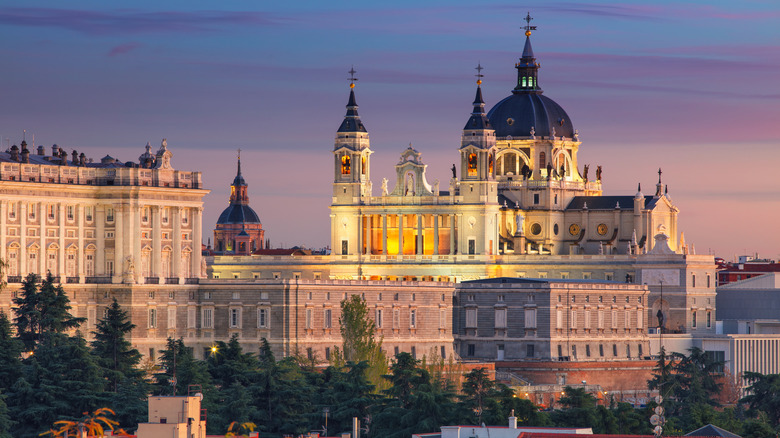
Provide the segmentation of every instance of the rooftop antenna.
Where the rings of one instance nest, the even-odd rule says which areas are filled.
[[[347,72],[350,74],[350,78],[348,79],[350,82],[350,88],[354,88],[355,86],[355,82],[359,79],[355,77],[356,69],[355,71],[354,66],[351,66],[351,69]]]

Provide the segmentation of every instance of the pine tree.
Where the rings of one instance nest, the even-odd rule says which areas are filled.
[[[113,392],[118,392],[120,383],[126,379],[130,380],[129,384],[138,384],[143,377],[143,371],[137,368],[141,360],[141,355],[125,337],[136,327],[130,322],[127,312],[121,308],[115,298],[112,304],[107,308],[105,317],[99,320],[93,333],[94,339],[91,344],[92,349],[103,372],[104,377],[108,380],[108,389]]]
[[[38,287],[39,277],[32,273],[27,276],[23,282],[19,296],[13,299],[16,316],[14,320],[18,335],[27,350],[32,351],[41,340],[53,333],[62,333],[79,327],[87,319],[74,317],[70,313],[70,301],[61,285],[55,285],[50,271]]]
[[[5,312],[0,311],[0,393],[6,392],[21,375],[21,362],[20,355],[22,348],[21,343],[13,336],[11,324]]]
[[[353,295],[341,302],[341,315],[339,319],[342,340],[343,364],[350,362],[358,363],[365,360],[368,364],[364,371],[369,382],[377,389],[382,388],[385,382],[382,376],[388,372],[387,358],[382,348],[382,338],[377,336],[375,322],[370,316],[365,300],[359,295]]]

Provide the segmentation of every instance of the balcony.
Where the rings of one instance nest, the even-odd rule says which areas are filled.
[[[165,284],[179,284],[179,278],[177,277],[169,277],[165,278]]]
[[[94,277],[86,277],[85,279],[85,283],[90,284],[111,284],[112,282],[112,277],[110,276],[96,276]]]

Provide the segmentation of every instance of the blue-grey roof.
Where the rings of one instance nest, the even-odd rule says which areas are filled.
[[[618,203],[621,210],[633,210],[634,196],[575,196],[566,208],[566,210],[581,210],[586,202],[588,210],[610,210],[614,209]],[[655,204],[658,198],[651,196],[645,196],[645,208],[652,208]]]
[[[549,137],[554,129],[556,138],[562,136],[573,139],[574,133],[574,127],[569,117],[562,107],[552,100],[538,92],[533,93],[517,93],[509,96],[498,103],[488,112],[487,116],[493,128],[497,137],[530,137],[531,128],[534,128],[535,136]]]
[[[492,127],[484,112],[484,101],[482,96],[481,87],[478,86],[477,89],[475,99],[473,103],[473,110],[470,118],[464,128],[464,130],[472,130],[491,129]]]
[[[358,114],[356,101],[354,91],[354,89],[351,89],[347,106],[347,111],[345,117],[340,126],[337,132],[367,132]]]
[[[719,427],[709,424],[704,426],[683,436],[690,437],[716,437],[737,438],[741,438],[740,436]]]
[[[230,205],[220,214],[217,224],[235,224],[254,223],[261,224],[258,216],[252,208],[247,205],[241,205],[236,204]]]

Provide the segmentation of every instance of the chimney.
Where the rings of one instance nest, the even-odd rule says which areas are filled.
[[[53,144],[52,147],[52,157],[59,157],[59,148],[57,144]]]
[[[46,155],[45,154],[45,148],[41,145],[39,145],[37,149],[37,155],[42,156]]]

